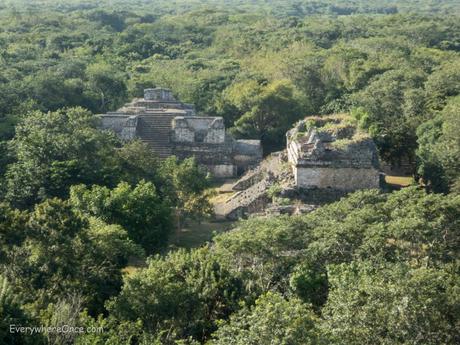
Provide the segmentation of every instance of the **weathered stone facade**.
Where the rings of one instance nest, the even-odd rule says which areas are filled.
[[[195,143],[218,144],[225,143],[226,137],[225,128],[222,117],[213,117],[183,116],[181,117],[175,117],[172,124],[173,134],[172,140],[177,143]]]
[[[321,205],[336,201],[350,192],[361,189],[380,188],[380,176],[378,158],[375,145],[369,136],[359,130],[351,117],[341,114],[319,117],[309,117],[299,123],[287,133],[287,149],[269,156],[255,169],[249,171],[232,186],[233,194],[215,204],[215,213],[218,218],[234,220],[252,215],[277,214],[296,214],[310,212]]]
[[[369,136],[359,131],[351,118],[345,115],[334,115],[322,117],[310,117],[298,123],[295,128],[287,133],[287,145],[288,159],[291,165],[297,188],[312,188],[329,189],[341,191],[351,191],[379,187],[380,174],[378,168],[378,158],[375,145]]]
[[[236,140],[226,132],[222,117],[196,116],[193,105],[183,103],[176,100],[173,96],[171,90],[160,88],[144,90],[144,98],[134,100],[115,112],[100,115],[102,128],[112,130],[124,140],[131,140],[138,138],[147,143],[158,155],[162,160],[172,155],[182,159],[194,156],[199,164],[207,169],[214,177],[221,178],[233,177],[249,168],[257,165],[262,160],[262,152],[260,140]]]

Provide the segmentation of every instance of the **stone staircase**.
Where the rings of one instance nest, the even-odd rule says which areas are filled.
[[[138,135],[142,141],[146,142],[159,157],[161,159],[165,159],[172,155],[171,139],[170,137],[172,128],[171,123],[173,119],[178,114],[171,114],[166,113],[162,114],[141,115],[139,119],[138,131]]]
[[[270,174],[261,180],[257,182],[248,188],[244,190],[236,192],[235,194],[225,201],[214,206],[214,211],[217,218],[221,219],[238,220],[236,219],[244,218],[250,214],[263,211],[265,207],[270,201],[269,197],[267,196],[267,192],[273,182],[273,175]]]
[[[218,203],[214,204],[214,211],[217,219],[222,219],[235,220],[248,217],[249,215],[263,212],[272,201],[268,194],[270,187],[275,183],[279,184],[283,190],[292,185],[294,177],[290,168],[284,165],[286,154],[285,150],[280,152],[273,153],[260,163],[259,166],[243,175],[237,182],[233,184],[232,190],[237,192],[230,197]]]

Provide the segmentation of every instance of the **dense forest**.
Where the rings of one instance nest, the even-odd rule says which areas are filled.
[[[193,0],[131,0],[97,1],[71,0],[6,0],[0,6],[0,344],[236,344],[341,344],[373,344],[429,345],[460,344],[460,2],[453,0],[316,0]],[[233,230],[215,236],[212,241],[194,249],[171,248],[167,242],[177,225],[189,219],[201,220],[212,215],[212,182],[192,159],[160,161],[142,141],[123,142],[111,132],[99,130],[97,114],[114,110],[149,87],[169,87],[180,100],[195,104],[199,113],[222,117],[236,138],[260,138],[266,154],[284,148],[286,131],[306,116],[348,112],[375,141],[381,160],[389,165],[410,164],[415,183],[410,187],[392,193],[375,190],[357,192],[303,216],[242,219]],[[104,330],[100,332],[39,333],[16,332],[10,325],[56,327],[64,325]]]

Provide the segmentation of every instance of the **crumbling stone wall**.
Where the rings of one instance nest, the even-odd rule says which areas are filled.
[[[191,157],[195,157],[196,161],[202,166],[206,168],[215,178],[227,178],[236,176],[236,167],[233,162],[232,155],[232,146],[227,144],[220,144],[220,145],[204,143],[196,143],[192,142],[188,143],[184,142],[180,143],[175,142],[173,146],[173,152],[179,159],[183,159]]]
[[[126,140],[133,140],[136,136],[136,131],[138,118],[135,116],[127,114],[107,114],[100,117],[101,123],[101,127],[104,129],[109,129],[115,132],[121,139]]]
[[[121,132],[120,136],[122,139],[127,141],[132,140],[136,137],[137,134],[138,116],[129,116],[126,120]]]
[[[379,188],[380,174],[378,168],[378,159],[375,145],[368,135],[359,131],[353,124],[353,119],[344,115],[326,116],[321,118],[313,117],[300,122],[295,128],[287,133],[287,146],[288,158],[292,168],[297,188],[315,188],[345,191],[352,191],[360,189]]]
[[[260,140],[244,141],[236,141],[231,136],[226,134],[224,123],[222,117],[195,116],[194,106],[175,100],[170,89],[156,88],[144,90],[144,98],[136,99],[126,104],[116,112],[100,115],[102,128],[112,130],[124,140],[132,140],[136,137],[145,142],[162,160],[174,154],[180,159],[195,157],[198,164],[206,168],[214,177],[227,178],[236,176],[239,169],[245,169],[260,162],[262,158]]]
[[[351,191],[359,189],[366,189],[379,188],[379,173],[373,169],[361,168],[347,168],[297,167],[293,166],[293,172],[297,186],[304,188],[333,188],[346,191]]]
[[[144,90],[144,98],[145,100],[168,101],[172,101],[176,100],[174,98],[171,90],[163,88],[150,88]]]
[[[233,160],[233,146],[232,139],[226,140],[225,126],[221,117],[204,117],[192,116],[190,117],[175,117],[172,124],[172,137],[173,151],[175,155],[182,159],[193,156],[199,164],[207,169],[215,178],[226,178],[236,176],[237,170]]]
[[[262,161],[263,155],[262,148],[259,140],[236,140],[234,143],[234,153],[233,158],[239,174],[248,170],[254,168]]]
[[[260,212],[264,210],[266,206],[270,203],[270,199],[267,194],[267,191],[273,182],[273,176],[267,175],[264,179],[258,182],[244,190],[239,191],[223,203],[215,205],[215,213],[218,218],[222,217],[231,220],[237,220],[241,218],[244,218],[251,214]]]
[[[189,117],[176,117],[173,121],[172,128],[173,126],[173,141],[181,143],[180,142],[216,144],[224,144],[226,135],[223,119],[219,117],[205,117],[191,116]]]

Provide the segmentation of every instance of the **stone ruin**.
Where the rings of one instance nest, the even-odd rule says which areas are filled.
[[[348,192],[362,189],[379,188],[380,178],[378,158],[376,147],[372,139],[366,134],[358,129],[352,118],[346,115],[332,115],[320,117],[310,117],[300,122],[287,133],[287,148],[288,160],[291,166],[297,188],[309,188],[329,189]]]
[[[253,214],[294,214],[312,211],[320,205],[335,201],[350,192],[362,189],[380,188],[379,162],[375,144],[369,136],[358,129],[354,120],[348,115],[337,114],[319,117],[309,117],[296,124],[286,135],[287,141],[286,150],[270,155],[255,169],[248,172],[233,185],[230,196],[215,206],[215,213],[219,218],[234,220]],[[270,197],[270,190],[274,185],[280,191],[276,198]]]
[[[236,140],[226,132],[223,117],[197,116],[193,105],[180,102],[175,99],[170,89],[161,88],[144,89],[144,98],[134,100],[116,111],[100,115],[102,128],[111,130],[124,140],[132,140],[137,138],[148,144],[161,160],[173,155],[181,159],[195,157],[198,164],[204,167],[216,178],[225,178],[234,177],[252,167],[256,166],[262,160],[262,151],[260,140]]]

